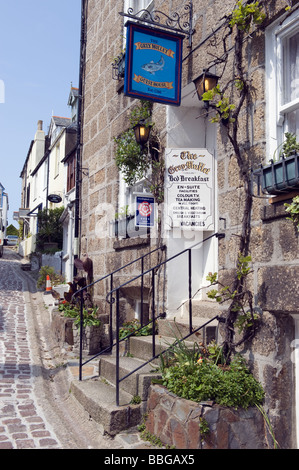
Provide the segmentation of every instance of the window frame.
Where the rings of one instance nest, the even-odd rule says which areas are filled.
[[[285,53],[284,53],[286,41],[299,32],[299,11],[296,11],[282,22],[281,18],[267,29],[266,34],[266,108],[267,130],[266,134],[267,150],[267,157],[272,158],[278,146],[280,146],[284,139],[284,133],[288,131],[286,119],[287,114],[295,110],[299,110],[299,98],[288,102],[284,102],[284,84],[287,78],[287,68],[285,64]],[[276,93],[272,94],[275,89]]]
[[[76,180],[76,155],[75,153],[71,155],[67,162],[67,193],[71,191],[71,190],[75,188]]]

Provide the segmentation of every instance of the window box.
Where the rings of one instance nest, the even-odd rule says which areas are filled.
[[[130,215],[123,218],[117,219],[111,223],[112,227],[112,236],[119,238],[130,238],[139,237],[149,233],[149,228],[145,227],[135,227],[135,215]]]
[[[258,183],[261,188],[263,193],[272,194],[280,194],[294,190],[295,188],[299,188],[299,154],[287,157],[275,162],[271,162],[268,166],[263,166],[259,169],[252,173],[259,179]]]

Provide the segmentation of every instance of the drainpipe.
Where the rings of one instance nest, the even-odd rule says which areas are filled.
[[[79,246],[80,224],[80,201],[81,179],[81,138],[82,116],[81,117],[82,109],[83,81],[83,73],[85,57],[85,25],[86,17],[85,19],[86,4],[88,0],[81,0],[81,31],[80,54],[79,77],[79,92],[78,101],[77,124],[77,147],[76,170],[76,186],[75,209],[74,232],[74,259],[78,258],[79,254]],[[76,275],[76,269],[74,266],[74,275]]]
[[[73,264],[72,244],[73,230],[73,223],[74,219],[72,207],[74,207],[72,203],[67,206],[69,218],[68,227],[67,251],[67,252],[69,264],[68,271],[68,280],[71,281],[72,279],[74,262]]]

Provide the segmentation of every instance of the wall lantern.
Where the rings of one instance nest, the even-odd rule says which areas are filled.
[[[211,90],[217,86],[218,81],[219,77],[204,70],[202,74],[196,79],[193,81],[195,85],[196,90],[199,100],[201,101],[204,93]],[[208,101],[205,101],[205,105],[208,106]]]
[[[143,148],[146,144],[148,141],[150,134],[152,126],[147,124],[142,120],[133,128],[135,133],[136,142]]]

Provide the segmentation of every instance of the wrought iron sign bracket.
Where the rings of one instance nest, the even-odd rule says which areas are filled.
[[[192,45],[192,36],[195,31],[193,28],[193,2],[191,1],[184,6],[184,12],[181,16],[176,12],[172,13],[171,16],[166,15],[165,13],[157,10],[151,12],[145,9],[143,9],[138,12],[134,14],[133,8],[129,8],[126,13],[120,12],[119,14],[122,16],[127,17],[136,21],[149,24],[158,27],[170,30],[176,32],[178,32],[188,37],[189,43],[189,47],[193,46]]]

